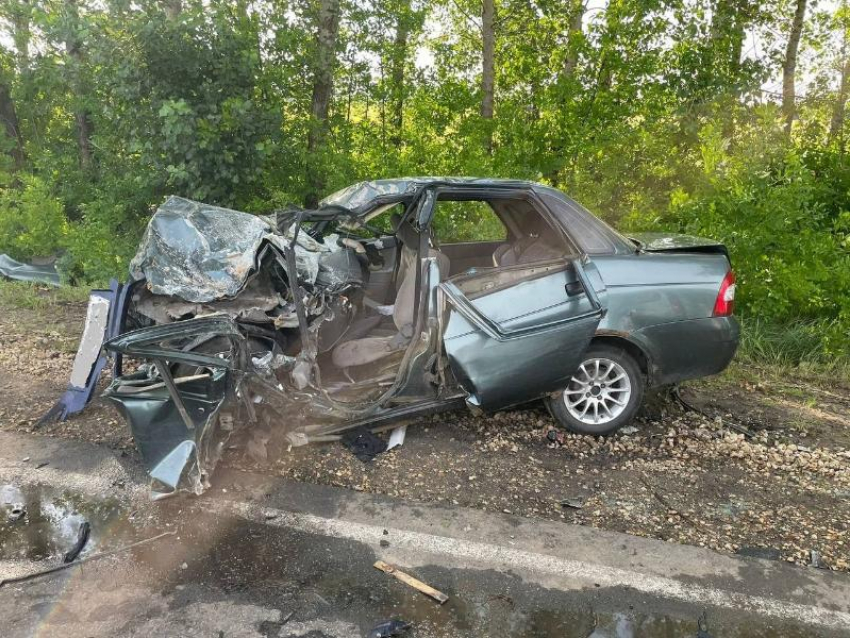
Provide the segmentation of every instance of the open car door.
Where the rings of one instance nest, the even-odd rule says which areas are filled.
[[[451,370],[468,395],[467,403],[489,410],[496,410],[528,401],[564,387],[576,369],[604,313],[604,284],[590,261],[585,258],[489,269],[455,277],[439,286],[446,302],[448,317],[442,338]]]

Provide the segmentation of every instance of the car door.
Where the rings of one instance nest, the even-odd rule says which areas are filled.
[[[528,401],[564,387],[578,365],[604,314],[604,285],[591,261],[584,256],[550,262],[495,268],[454,277],[440,286],[448,314],[443,334],[443,344],[452,372],[468,395],[467,403],[489,410],[496,410]]]

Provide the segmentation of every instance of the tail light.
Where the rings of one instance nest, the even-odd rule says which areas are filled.
[[[734,303],[736,287],[735,282],[735,274],[730,269],[727,273],[721,283],[719,291],[714,305],[713,316],[729,316],[733,314],[734,310]]]

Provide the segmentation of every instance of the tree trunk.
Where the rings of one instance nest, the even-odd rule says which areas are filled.
[[[65,0],[68,22],[68,30],[65,43],[67,54],[71,62],[69,84],[75,100],[81,101],[85,93],[81,77],[82,73],[82,57],[81,44],[76,32],[79,22],[79,14],[76,0]],[[90,112],[85,106],[78,106],[75,110],[75,119],[80,168],[85,171],[89,171],[93,166],[93,147],[91,141],[94,128]]]
[[[410,5],[409,0],[400,7],[397,19],[396,31],[392,50],[391,71],[391,76],[393,96],[392,113],[392,122],[394,131],[392,141],[397,148],[401,146],[403,131],[403,115],[405,91],[404,83],[405,79],[405,66],[407,54],[407,45],[409,33],[409,9]]]
[[[307,194],[305,198],[305,207],[315,208],[318,204],[320,194],[324,188],[325,182],[317,155],[324,145],[327,132],[329,107],[333,88],[333,74],[335,63],[335,54],[339,24],[340,10],[339,0],[321,0],[319,12],[316,39],[316,54],[311,109],[311,120],[307,143]]]
[[[577,35],[582,33],[583,18],[585,11],[585,7],[584,0],[572,0],[572,5],[570,9],[568,38],[567,47],[567,52],[563,68],[563,76],[568,79],[573,77],[578,63],[578,49],[575,42]]]
[[[482,0],[482,80],[481,84],[482,98],[480,114],[482,118],[489,121],[493,120],[494,110],[495,68],[495,31],[496,13],[495,0]],[[489,154],[492,150],[492,132],[488,126],[485,141],[485,149]]]
[[[783,86],[782,109],[785,120],[785,133],[790,133],[796,113],[795,76],[799,45],[802,33],[807,0],[797,0],[795,12],[792,21],[783,64]]]
[[[29,66],[29,46],[31,37],[32,6],[29,0],[19,0],[13,4],[12,15],[13,41],[15,46],[17,67],[20,74],[27,73]]]
[[[166,18],[170,21],[176,21],[182,12],[183,7],[182,0],[163,0],[162,5]]]
[[[844,126],[846,105],[848,96],[848,83],[850,83],[850,56],[848,56],[845,45],[844,57],[839,88],[834,106],[830,124],[829,139],[832,140],[841,135]]]
[[[13,143],[9,152],[13,165],[13,170],[18,171],[22,169],[25,161],[24,147],[14,102],[12,98],[11,89],[10,85],[3,81],[0,81],[0,116],[5,134]]]

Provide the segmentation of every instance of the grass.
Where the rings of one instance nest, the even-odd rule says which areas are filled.
[[[839,327],[834,320],[800,320],[784,323],[773,323],[755,318],[742,319],[742,330],[739,360],[756,364],[767,365],[782,369],[797,368],[817,374],[839,375],[845,379],[850,379],[850,352],[836,354],[829,351],[825,337],[830,334],[834,335],[838,333]]]
[[[0,280],[0,307],[15,308],[35,310],[44,310],[54,305],[72,303],[82,303],[87,301],[90,289],[86,287],[64,286],[56,288],[44,285],[23,282]]]

